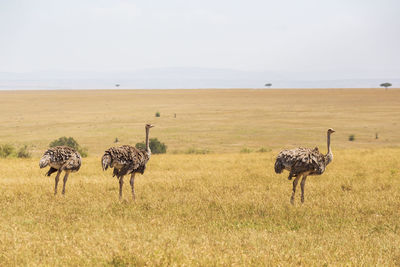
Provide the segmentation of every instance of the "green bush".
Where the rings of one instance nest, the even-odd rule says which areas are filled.
[[[156,112],[155,115],[155,117],[160,117],[160,112]]]
[[[86,158],[88,155],[88,149],[83,147],[81,147],[78,149],[77,150],[83,158]]]
[[[146,149],[146,146],[144,142],[140,142],[142,143],[138,143],[134,146],[139,149],[144,150]],[[150,148],[151,150],[151,145]]]
[[[27,145],[25,145],[19,149],[17,153],[17,157],[20,158],[29,158],[31,157],[31,153],[28,150],[28,149]]]
[[[156,138],[150,138],[149,142],[149,146],[152,153],[155,154],[159,154],[166,153],[167,147],[164,143],[162,143]],[[144,142],[143,142],[135,144],[137,145],[134,146],[139,149],[146,149],[146,146]]]
[[[348,140],[350,141],[354,141],[355,139],[355,134],[354,136],[353,134],[349,136]]]
[[[67,146],[72,148],[76,150],[80,153],[82,157],[86,157],[88,156],[88,152],[86,148],[81,147],[74,138],[70,137],[68,137],[68,138],[64,136],[65,137],[60,137],[60,138],[53,141],[49,144],[50,147],[61,146]]]
[[[8,144],[5,144],[0,146],[0,157],[3,158],[9,157],[14,155],[15,151],[15,149],[12,145]]]

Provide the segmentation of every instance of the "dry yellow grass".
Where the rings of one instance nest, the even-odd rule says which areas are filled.
[[[335,148],[383,147],[400,144],[400,90],[376,90],[141,90],[45,91],[0,91],[0,143],[30,144],[38,157],[51,141],[63,135],[75,137],[81,145],[88,147],[89,153],[99,155],[118,137],[122,143],[135,143],[144,140],[144,123],[151,122],[157,126],[151,132],[151,136],[157,137],[169,146],[169,151],[183,151],[189,148],[207,149],[216,152],[239,152],[244,146],[256,150],[262,146],[276,149],[300,145],[325,146],[325,130],[331,127],[337,131],[334,138]],[[350,134],[355,134],[356,142],[347,142]],[[160,119],[154,116],[158,110],[161,114]],[[379,132],[379,139],[375,140],[375,132]]]
[[[0,265],[237,265],[400,265],[400,139],[399,135],[400,91],[352,90],[225,91],[221,90],[193,91],[124,91],[0,92],[0,143],[25,144],[34,145],[34,159],[0,159]],[[191,147],[209,149],[217,153],[202,155],[170,154],[153,156],[144,175],[136,179],[137,201],[131,202],[129,184],[125,184],[123,201],[118,201],[118,181],[109,172],[102,172],[99,157],[117,136],[123,143],[135,143],[144,139],[144,124],[147,120],[157,125],[150,134],[169,144],[169,150],[184,150]],[[325,131],[329,126],[337,130],[332,140],[334,159],[322,176],[309,177],[306,184],[305,203],[301,205],[297,194],[295,206],[290,205],[291,184],[286,175],[276,175],[273,171],[274,159],[279,148],[297,145],[320,145],[325,152]],[[38,158],[49,142],[62,135],[72,136],[89,149],[90,157],[83,160],[81,171],[70,175],[65,196],[53,196],[54,177],[48,178],[38,167]],[[274,151],[263,153],[237,153],[243,146],[255,150],[261,147],[271,147]],[[356,142],[347,141],[348,134],[355,134]],[[153,117],[156,110],[161,112],[161,118]],[[380,139],[375,140],[375,131],[379,132]],[[119,102],[117,109],[110,107]]]

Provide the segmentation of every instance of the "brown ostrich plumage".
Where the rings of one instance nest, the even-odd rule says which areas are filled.
[[[124,145],[119,147],[112,147],[105,151],[105,153],[102,158],[102,164],[103,170],[107,170],[109,167],[114,168],[113,175],[118,178],[127,174],[134,172],[143,174],[145,170],[147,163],[151,156],[145,150],[139,149],[129,145]]]
[[[330,135],[336,131],[330,128],[327,132],[327,141],[328,151],[325,155],[319,152],[317,147],[313,149],[299,147],[294,149],[286,150],[282,150],[278,155],[275,162],[275,172],[279,174],[283,172],[283,170],[288,170],[289,174],[288,179],[291,180],[294,176],[293,186],[293,190],[291,198],[291,203],[294,204],[294,198],[297,185],[299,178],[303,176],[301,183],[301,202],[304,202],[304,188],[307,176],[312,175],[320,175],[325,172],[326,167],[333,159],[333,155],[331,151],[330,142]]]
[[[57,146],[48,149],[44,154],[40,160],[39,165],[41,169],[47,166],[51,166],[46,175],[49,176],[53,173],[57,172],[55,179],[55,185],[54,194],[57,194],[57,187],[60,175],[63,170],[65,174],[63,181],[63,187],[62,194],[65,194],[65,187],[68,177],[71,172],[76,172],[80,169],[81,165],[81,157],[79,153],[75,149],[65,146]]]
[[[146,132],[146,149],[139,149],[129,145],[125,145],[117,147],[112,147],[106,150],[102,158],[102,166],[103,170],[107,170],[109,168],[113,168],[113,176],[116,176],[119,181],[120,186],[119,197],[122,198],[123,176],[130,174],[131,176],[130,182],[132,191],[132,196],[135,200],[134,183],[134,178],[136,173],[140,173],[143,174],[145,170],[147,162],[148,162],[151,156],[151,151],[149,145],[149,129],[155,126],[150,124],[146,124],[145,128]]]

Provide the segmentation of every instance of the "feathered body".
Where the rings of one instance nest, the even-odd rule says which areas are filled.
[[[58,172],[56,177],[55,194],[57,193],[57,187],[59,176],[62,171],[67,172],[64,178],[63,193],[64,195],[65,191],[65,184],[67,180],[68,176],[70,172],[76,172],[80,169],[81,165],[81,155],[74,149],[67,146],[57,146],[48,149],[44,154],[40,160],[39,163],[40,168],[43,168],[47,166],[51,166],[49,170],[46,174],[48,176],[55,172]]]
[[[131,176],[130,182],[132,190],[132,196],[135,200],[134,185],[134,178],[136,173],[144,174],[145,168],[146,170],[146,165],[149,160],[151,156],[151,152],[149,144],[149,129],[155,126],[150,124],[146,124],[145,128],[146,134],[146,149],[139,149],[135,147],[129,145],[125,145],[117,147],[112,147],[105,151],[101,161],[102,163],[102,167],[104,171],[109,168],[113,168],[113,177],[116,176],[119,180],[120,189],[119,193],[119,197],[122,198],[123,176],[130,174]]]
[[[151,156],[151,153],[149,153],[145,150],[141,149],[128,145],[124,145],[119,147],[112,147],[105,151],[105,153],[102,158],[102,164],[103,170],[107,170],[109,168],[114,168],[113,172],[113,176],[117,176],[117,178],[134,172],[143,174],[145,170],[147,162],[148,162]]]
[[[319,175],[323,174],[327,166],[333,159],[333,155],[331,151],[330,142],[330,135],[335,132],[333,129],[328,129],[327,134],[327,143],[328,151],[325,155],[319,152],[318,148],[316,147],[313,149],[305,148],[301,147],[293,149],[286,150],[282,150],[278,155],[275,162],[275,172],[279,174],[285,170],[289,171],[288,179],[290,180],[294,177],[296,177],[293,182],[293,191],[291,199],[292,205],[294,201],[294,197],[298,181],[301,176],[303,176],[301,183],[301,201],[304,202],[304,189],[305,183],[307,176],[312,175]]]
[[[75,149],[65,146],[59,146],[53,147],[48,149],[44,154],[41,159],[39,163],[40,169],[50,165],[50,169],[47,175],[49,177],[52,173],[58,171],[56,170],[75,172],[79,170],[81,166],[81,157],[79,153]]]
[[[324,155],[320,153],[317,147],[312,149],[300,147],[294,149],[286,150],[282,150],[278,155],[275,164],[275,172],[279,174],[283,172],[283,170],[287,170],[290,172],[289,177],[289,181],[293,176],[296,177],[301,174],[308,173],[307,175],[320,175],[324,172],[326,167],[332,159],[329,155]]]

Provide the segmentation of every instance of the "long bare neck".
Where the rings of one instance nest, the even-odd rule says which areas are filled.
[[[149,145],[149,128],[146,128],[146,152],[151,153],[151,151]]]
[[[333,159],[333,155],[331,149],[330,141],[330,137],[331,133],[329,131],[327,134],[327,147],[328,151],[325,157],[326,157],[326,160],[327,158],[326,164],[329,164]]]
[[[330,134],[328,131],[327,136],[327,146],[328,152],[327,153],[329,154],[333,152],[331,152],[330,139]]]

